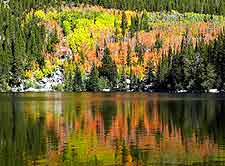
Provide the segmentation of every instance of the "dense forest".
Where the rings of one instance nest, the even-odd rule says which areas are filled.
[[[223,0],[213,1],[209,0],[205,2],[192,0],[186,1],[167,0],[161,1],[149,0],[139,1],[135,0],[125,1],[104,0],[96,1],[81,0],[77,1],[33,1],[25,0],[21,2],[13,0],[0,2],[0,91],[22,91],[31,87],[38,89],[57,73],[63,73],[63,79],[60,83],[48,85],[54,90],[71,91],[100,91],[108,89],[118,91],[173,91],[186,90],[192,92],[205,92],[211,89],[217,89],[222,92],[225,88],[225,78],[223,74],[225,69],[225,46],[224,21],[225,7]],[[87,5],[99,5],[113,10],[103,9],[99,7],[85,7]]]
[[[116,8],[122,10],[136,10],[143,11],[141,10],[154,11],[161,11],[165,10],[168,11],[175,10],[181,12],[195,12],[200,13],[215,14],[224,15],[225,13],[225,2],[222,0],[170,0],[68,0],[65,2],[73,2],[76,4],[82,3],[87,4],[96,5],[100,5],[107,8]]]
[[[21,78],[22,80],[23,71],[30,68],[32,64],[30,63],[34,60],[41,68],[44,64],[44,59],[43,52],[47,51],[46,45],[50,42],[54,34],[50,32],[46,32],[46,30],[43,25],[39,25],[39,20],[32,16],[25,18],[24,12],[38,8],[45,7],[46,9],[47,5],[54,6],[55,4],[53,0],[51,4],[49,1],[34,1],[26,0],[21,2],[16,0],[10,1],[1,1],[0,4],[0,59],[0,88],[2,91],[9,90],[10,87],[20,84]],[[46,33],[50,33],[49,41],[46,38]]]

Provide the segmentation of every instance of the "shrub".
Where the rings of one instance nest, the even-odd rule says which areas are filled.
[[[44,76],[43,72],[40,70],[36,70],[34,74],[34,75],[37,80],[41,80]]]

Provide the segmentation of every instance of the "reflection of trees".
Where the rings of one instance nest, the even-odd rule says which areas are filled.
[[[48,164],[53,165],[57,163],[62,165],[73,165],[82,164],[90,165],[117,164],[128,165],[132,163],[138,165],[149,163],[185,163],[202,162],[207,159],[212,159],[217,156],[217,151],[220,150],[224,153],[220,147],[224,142],[225,124],[223,123],[224,115],[224,107],[223,100],[216,100],[212,97],[177,97],[170,95],[122,94],[118,93],[112,94],[96,94],[83,93],[79,94],[66,94],[61,96],[57,96],[60,100],[55,100],[53,95],[47,98],[40,96],[37,101],[31,102],[26,100],[22,102],[16,99],[14,100],[1,102],[0,121],[3,126],[0,129],[0,165],[16,165],[11,159],[18,159],[17,165],[24,165],[30,161],[43,162],[43,159],[49,159]]]
[[[35,164],[39,159],[42,155],[46,153],[46,142],[42,139],[44,139],[44,132],[45,116],[38,111],[40,114],[38,118],[36,118],[29,116],[26,117],[26,112],[24,112],[20,103],[16,102],[16,96],[12,95],[11,101],[8,97],[5,101],[0,102],[1,107],[0,114],[0,125],[1,123],[0,132],[0,165],[8,166],[12,166],[16,165],[21,166],[26,164],[25,160],[31,161]]]
[[[224,145],[225,131],[225,125],[224,121],[225,113],[224,111],[225,105],[224,101],[221,101],[216,103],[215,112],[216,112],[214,118],[212,119],[211,120],[208,126],[207,130],[210,135],[215,142],[221,145]]]
[[[202,143],[203,139],[209,136],[210,137],[215,138],[215,143],[224,145],[224,142],[220,142],[218,139],[224,138],[225,130],[225,124],[223,123],[224,113],[223,109],[224,107],[224,102],[220,100],[216,101],[212,98],[208,98],[208,100],[203,99],[193,100],[188,99],[179,101],[160,102],[159,106],[160,106],[159,112],[161,121],[164,124],[168,124],[170,135],[172,130],[173,129],[180,129],[182,138],[183,142],[184,141],[193,136],[193,133],[196,137],[198,143]]]
[[[151,162],[156,161],[160,162],[171,159],[175,161],[179,157],[180,162],[201,161],[206,158],[215,153],[218,149],[217,141],[211,138],[215,135],[218,138],[220,138],[209,130],[216,131],[218,135],[220,132],[225,133],[217,126],[211,127],[211,124],[219,124],[214,122],[213,121],[219,112],[216,110],[219,103],[211,98],[194,98],[193,100],[189,98],[180,98],[176,101],[174,96],[152,96],[151,100],[148,95],[140,96],[136,95],[132,96],[131,95],[123,96],[116,94],[105,99],[104,102],[95,98],[95,96],[86,99],[86,107],[84,110],[80,110],[80,115],[75,117],[75,130],[79,130],[85,139],[86,138],[90,137],[91,133],[95,135],[99,144],[109,145],[114,147],[115,159],[113,160],[122,162],[127,161],[134,161]],[[80,130],[81,128],[78,124],[82,124],[82,130]],[[165,157],[159,158],[159,154]],[[173,156],[168,155],[166,156],[167,152]],[[87,110],[92,110],[90,114]],[[216,127],[217,131],[212,129]],[[96,159],[99,159],[98,154]]]

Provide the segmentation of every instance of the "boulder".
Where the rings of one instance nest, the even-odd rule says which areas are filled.
[[[209,93],[218,93],[220,92],[216,89],[211,89],[210,88]]]
[[[112,90],[108,89],[102,89],[103,92],[110,92]]]

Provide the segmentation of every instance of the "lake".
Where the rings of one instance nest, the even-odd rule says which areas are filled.
[[[93,166],[136,165],[140,166],[145,165],[208,165],[225,164],[225,100],[224,96],[211,94],[195,95],[185,94],[129,93],[27,93],[9,94],[5,93],[0,95],[0,166],[24,166],[28,165],[49,166],[64,166],[88,165]]]

